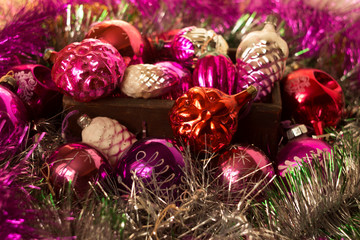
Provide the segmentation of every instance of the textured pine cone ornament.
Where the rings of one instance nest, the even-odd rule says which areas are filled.
[[[84,114],[78,120],[78,124],[83,128],[82,133],[82,142],[86,143],[96,148],[102,152],[107,158],[111,166],[115,166],[120,157],[124,150],[130,146],[137,141],[134,134],[128,131],[128,129],[115,120],[105,117],[96,117],[92,119]]]
[[[192,27],[188,27],[183,29],[176,35],[172,41],[171,46],[171,52],[174,58],[179,62],[185,66],[195,66],[197,60],[202,54],[207,52],[216,51],[221,54],[227,54],[228,49],[228,45],[225,39],[221,35],[217,35],[213,30],[207,30],[203,28]]]
[[[125,94],[130,97],[137,98],[152,98],[160,96],[168,92],[179,82],[179,78],[178,74],[169,68],[157,65],[149,64],[136,64],[128,67],[125,72],[125,76],[121,84],[121,91]]]
[[[239,92],[245,89],[251,85],[255,86],[258,90],[258,94],[254,101],[259,101],[271,93],[275,82],[280,80],[282,78],[285,68],[286,62],[289,52],[287,43],[276,33],[275,27],[277,19],[273,16],[269,16],[266,21],[264,28],[260,31],[255,31],[250,33],[243,39],[238,48],[236,54],[238,75],[236,85],[236,91]]]

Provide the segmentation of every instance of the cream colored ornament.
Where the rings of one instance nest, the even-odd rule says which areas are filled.
[[[179,77],[174,71],[169,68],[164,67],[156,65],[148,64],[138,64],[136,65],[131,65],[126,69],[124,78],[121,84],[121,91],[125,94],[130,97],[137,98],[152,98],[160,96],[170,91],[174,85],[176,85],[179,81]]]
[[[82,142],[86,143],[96,148],[102,152],[107,158],[111,166],[115,166],[120,158],[121,154],[130,146],[137,141],[134,134],[128,131],[128,129],[117,121],[106,117],[96,117],[92,119],[84,114],[78,120],[78,124],[83,128],[82,133]]]

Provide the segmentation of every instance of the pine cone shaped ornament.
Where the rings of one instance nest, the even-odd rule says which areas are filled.
[[[106,117],[96,117],[92,119],[84,114],[78,120],[78,124],[83,128],[82,133],[82,142],[90,145],[96,148],[102,152],[107,158],[111,166],[115,166],[120,158],[121,154],[130,146],[137,141],[134,134],[128,131],[128,129],[117,121]]]
[[[286,62],[289,52],[288,45],[276,32],[275,28],[277,20],[274,16],[269,16],[266,21],[264,28],[260,31],[255,31],[250,33],[243,39],[238,48],[236,54],[238,75],[236,85],[236,91],[238,92],[242,91],[251,85],[255,86],[258,90],[258,94],[254,101],[259,101],[271,93],[275,82],[280,80],[282,78],[285,68]]]
[[[171,46],[171,52],[174,58],[179,62],[185,66],[190,66],[194,67],[197,60],[202,54],[207,52],[216,51],[222,54],[227,54],[228,49],[228,45],[225,39],[221,35],[217,35],[213,30],[207,30],[203,28],[199,28],[192,26],[183,29],[176,35],[172,41]]]
[[[152,98],[160,96],[170,91],[174,86],[178,84],[179,80],[178,74],[169,68],[158,65],[148,64],[139,64],[130,66],[126,70],[124,79],[121,84],[121,91],[125,94],[130,97],[137,98]]]

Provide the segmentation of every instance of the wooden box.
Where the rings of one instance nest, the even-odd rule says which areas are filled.
[[[169,122],[168,113],[175,102],[171,100],[149,99],[115,98],[109,98],[101,99],[87,103],[78,102],[69,97],[64,96],[63,101],[64,109],[69,110],[79,110],[80,114],[85,113],[91,117],[104,116],[118,120],[121,124],[125,125],[128,129],[139,137],[141,137],[143,125],[145,121],[148,136],[153,137],[174,137]],[[277,83],[272,95],[269,103],[254,103],[249,113],[244,119],[240,119],[238,126],[238,130],[233,139],[234,143],[251,143],[264,150],[270,156],[275,156],[277,150],[277,146],[279,138],[279,129],[281,113],[281,104],[280,89]],[[79,115],[75,115],[69,118],[69,130],[73,136],[80,138],[81,134],[81,130],[76,121]]]

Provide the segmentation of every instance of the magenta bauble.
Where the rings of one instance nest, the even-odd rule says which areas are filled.
[[[183,156],[175,144],[174,140],[163,138],[149,138],[140,140],[133,144],[125,153],[114,170],[119,186],[127,186],[131,188],[134,175],[144,182],[145,186],[153,190],[158,187],[163,190],[172,188],[174,191],[179,192],[179,186],[182,182],[184,162]]]
[[[106,96],[113,92],[122,80],[126,66],[122,57],[116,49],[111,45],[96,39],[86,39],[81,42],[76,42],[69,45],[57,53],[56,59],[51,73],[53,80],[61,92],[72,97],[77,101],[86,102]]]
[[[215,52],[211,52],[200,57],[197,62],[193,74],[193,85],[196,86],[207,87],[212,88],[216,88],[228,94],[233,94],[234,89],[235,73],[235,65],[231,62],[230,58],[224,55]]]
[[[280,151],[277,156],[277,170],[280,176],[284,177],[286,173],[291,171],[294,167],[300,167],[303,161],[309,163],[316,157],[322,161],[324,153],[330,154],[333,148],[327,143],[323,141],[318,139],[314,139],[307,137],[304,138],[295,139],[286,144]]]
[[[233,145],[220,156],[217,166],[220,183],[224,185],[232,194],[234,197],[240,191],[251,192],[256,185],[258,185],[258,189],[252,195],[256,194],[264,186],[268,183],[275,173],[270,161],[263,151],[256,147],[251,145]],[[258,183],[262,182],[262,184]]]
[[[28,114],[27,110],[22,102],[19,97],[12,92],[7,88],[1,85],[0,86],[0,162],[8,157],[12,156],[17,152],[21,150],[24,145],[24,140],[26,136],[26,127],[28,123]]]

